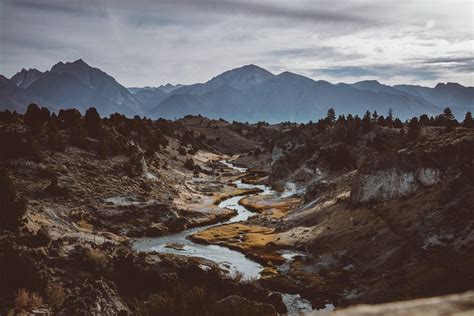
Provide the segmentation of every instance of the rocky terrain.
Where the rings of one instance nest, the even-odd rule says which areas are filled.
[[[362,307],[346,311],[341,308],[355,304],[374,304],[456,293],[474,289],[474,276],[471,268],[474,263],[474,131],[469,122],[463,125],[448,121],[433,121],[414,126],[414,121],[392,125],[370,117],[361,121],[327,119],[308,124],[248,124],[191,116],[175,121],[128,118],[118,114],[101,119],[95,109],[89,109],[83,117],[77,110],[60,111],[57,115],[32,104],[24,115],[2,111],[0,118],[1,219],[0,256],[0,314],[36,313],[66,315],[86,314],[91,315],[257,315],[298,314],[285,300],[293,295],[310,301],[309,311],[334,306],[343,315],[363,315],[378,312]],[[224,266],[210,259],[180,254],[180,244],[165,245],[177,249],[176,253],[137,252],[133,246],[137,240],[171,235],[202,225],[190,237],[191,242],[204,245],[219,245],[239,252],[260,265],[262,270],[258,278],[245,278],[238,274],[227,273]],[[236,208],[219,207],[219,203],[237,196],[243,196],[237,203],[253,214],[242,221],[227,221],[237,214]],[[385,307],[419,312],[418,302]],[[448,297],[437,299],[452,307],[458,300]],[[472,304],[461,304],[460,311],[472,310]],[[245,168],[230,168],[224,160]]]

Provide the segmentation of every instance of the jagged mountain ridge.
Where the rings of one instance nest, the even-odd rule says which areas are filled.
[[[53,109],[74,107],[83,112],[91,106],[95,106],[101,115],[107,115],[111,113],[118,112],[131,116],[142,113],[141,104],[126,88],[121,85],[112,77],[101,70],[90,66],[81,59],[71,62],[60,62],[54,65],[50,70],[43,73],[35,69],[27,70],[23,69],[9,80],[19,88],[11,94],[8,100],[1,99],[3,108],[15,109],[22,112],[28,103],[35,102]]]
[[[54,109],[75,107],[82,111],[94,105],[103,116],[117,111],[128,116],[139,115],[146,115],[152,118],[164,117],[172,119],[182,117],[189,114],[201,114],[209,117],[245,121],[295,121],[304,122],[324,116],[328,108],[333,107],[338,114],[350,113],[362,115],[366,110],[376,111],[383,115],[391,107],[395,114],[403,119],[424,113],[435,115],[440,113],[445,106],[451,106],[460,120],[467,110],[473,111],[474,99],[474,88],[451,83],[439,84],[434,88],[406,85],[388,86],[375,81],[363,81],[352,84],[334,84],[321,80],[317,81],[298,74],[286,72],[276,75],[256,65],[248,65],[224,72],[204,83],[188,85],[174,85],[168,84],[157,87],[125,88],[112,77],[99,69],[90,66],[81,59],[72,62],[59,62],[48,71],[43,73],[35,69],[21,70],[10,79],[4,78],[0,87],[0,108],[23,111],[29,102],[36,102]]]

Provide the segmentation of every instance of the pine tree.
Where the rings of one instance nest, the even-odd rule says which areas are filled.
[[[396,118],[393,123],[393,127],[396,128],[403,128],[403,124],[400,119]]]
[[[362,132],[365,133],[369,132],[372,128],[371,117],[371,113],[368,111],[366,111],[366,112],[363,118],[362,117],[361,128]]]
[[[336,118],[335,110],[332,108],[331,108],[327,111],[326,120],[329,126],[333,126],[335,124]]]
[[[375,109],[374,112],[372,114],[372,120],[375,124],[377,121],[379,116],[378,115],[377,111]]]
[[[380,126],[386,126],[386,120],[383,115],[380,115],[377,120],[377,124]]]
[[[474,121],[472,115],[472,113],[468,111],[465,116],[465,118],[463,122],[463,126],[466,128],[474,128]]]
[[[392,108],[389,108],[386,120],[386,126],[392,128],[393,126],[394,119],[393,115],[393,111]]]
[[[442,115],[444,123],[445,129],[448,132],[452,130],[455,124],[455,120],[454,115],[449,107],[446,107],[444,110]]]
[[[419,121],[420,125],[425,126],[426,126],[430,125],[430,120],[428,116],[429,115],[424,114],[420,116]]]

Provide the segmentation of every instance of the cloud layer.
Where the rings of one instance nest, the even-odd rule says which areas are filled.
[[[376,79],[388,84],[407,83],[433,85],[438,82],[455,81],[470,86],[474,85],[474,22],[472,1],[441,0],[385,1],[333,1],[283,0],[278,1],[172,0],[151,1],[97,0],[62,1],[57,0],[0,0],[0,73],[9,77],[23,67],[46,70],[59,60],[68,61],[82,58],[91,65],[101,68],[127,86],[157,85],[169,82],[185,84],[204,81],[226,70],[250,63],[257,64],[276,73],[287,70],[332,82],[351,82],[367,79]]]

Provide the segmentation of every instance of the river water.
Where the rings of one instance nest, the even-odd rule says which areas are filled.
[[[228,270],[231,275],[235,275],[238,272],[242,274],[245,279],[258,279],[264,267],[256,262],[247,258],[241,253],[222,246],[214,245],[206,245],[195,243],[188,238],[190,235],[214,226],[247,220],[250,217],[257,214],[250,211],[238,203],[245,196],[235,196],[222,201],[218,206],[222,208],[232,209],[237,211],[237,215],[224,222],[212,225],[198,227],[185,230],[176,234],[154,238],[144,238],[140,239],[134,243],[134,248],[139,251],[152,251],[204,258],[218,263],[220,267]],[[297,294],[292,294],[280,293],[288,310],[288,315],[296,315],[312,311],[311,304],[306,300]],[[275,193],[267,185],[256,185],[243,183],[239,180],[233,182],[239,188],[257,188],[263,191],[259,195]],[[227,161],[220,161],[226,166],[243,173],[247,169],[238,167]],[[291,260],[291,254],[287,250],[285,254]]]

